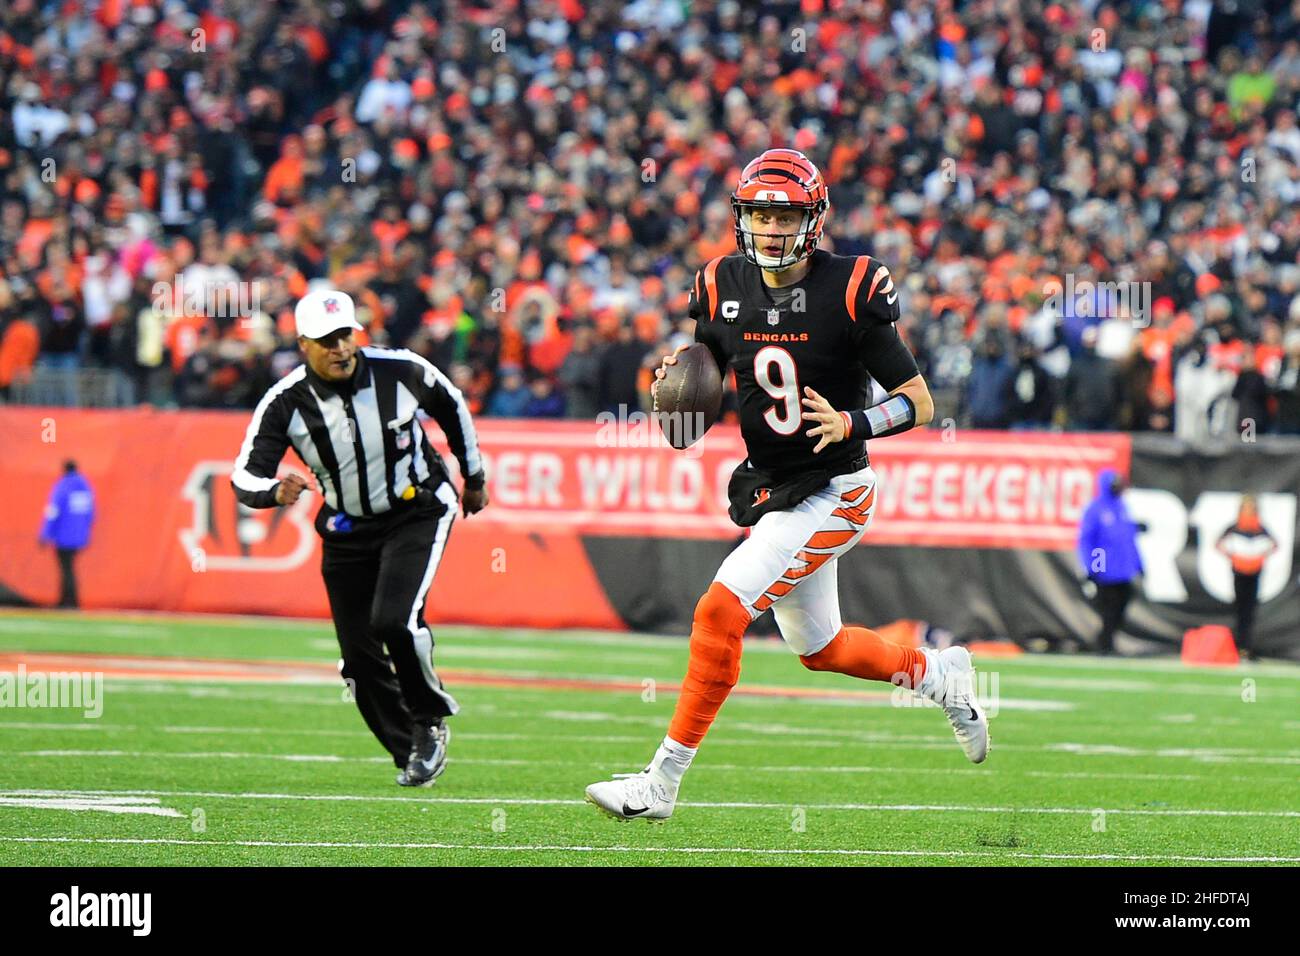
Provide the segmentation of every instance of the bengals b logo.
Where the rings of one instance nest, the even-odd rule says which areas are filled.
[[[256,510],[247,508],[238,502],[228,479],[234,465],[228,461],[198,461],[180,490],[182,499],[190,503],[190,525],[179,530],[180,543],[189,561],[196,552],[202,554],[204,569],[210,571],[253,571],[276,572],[292,570],[307,562],[315,549],[317,536],[312,527],[310,512],[316,502],[312,494],[304,494],[293,506]]]

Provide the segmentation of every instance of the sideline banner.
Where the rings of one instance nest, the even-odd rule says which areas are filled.
[[[1135,601],[1129,618],[1134,636],[1175,642],[1187,627],[1230,620],[1231,574],[1212,544],[1232,520],[1241,491],[1260,491],[1264,522],[1283,546],[1264,568],[1258,646],[1300,643],[1300,602],[1293,569],[1300,442],[1264,441],[1217,458],[1189,453],[1175,442],[1147,436],[927,430],[873,442],[870,459],[880,479],[880,504],[865,542],[840,564],[845,618],[873,625],[898,617],[923,618],[962,632],[1017,636],[1040,633],[1091,639],[1097,619],[1075,587],[1073,550],[1078,520],[1106,467],[1134,477],[1129,506],[1149,526],[1140,543],[1147,566],[1147,598]],[[456,523],[429,601],[428,619],[504,626],[646,628],[685,632],[696,600],[741,532],[726,519],[726,480],[745,452],[737,428],[719,425],[685,453],[667,447],[654,423],[634,415],[626,422],[478,421],[493,503],[487,511]],[[250,511],[237,504],[228,479],[249,415],[237,412],[67,409],[0,407],[0,510],[0,591],[21,602],[52,604],[58,591],[55,557],[36,543],[46,499],[65,459],[75,459],[97,494],[98,518],[89,548],[78,559],[82,601],[88,607],[326,616],[329,609],[319,575],[319,544],[310,522],[321,499],[309,493],[291,508]],[[291,450],[281,469],[308,473]],[[445,452],[440,432],[430,423],[430,438]]]
[[[492,484],[493,507],[482,513],[486,523],[572,529],[584,535],[603,535],[734,539],[738,529],[727,519],[726,487],[732,471],[745,455],[738,428],[716,425],[696,446],[679,453],[659,440],[657,426],[639,418],[634,424],[482,422],[481,434]],[[872,545],[919,544],[947,547],[1039,548],[1072,547],[1079,517],[1094,492],[1097,474],[1106,467],[1128,474],[1130,441],[1127,436],[924,430],[874,442],[869,448],[873,467],[881,479],[881,497],[871,535]]]
[[[304,494],[293,507],[250,511],[237,502],[228,480],[250,415],[242,413],[153,410],[84,410],[8,406],[0,409],[0,484],[0,590],[21,603],[53,604],[57,597],[57,564],[53,552],[36,544],[48,495],[66,459],[75,459],[96,493],[97,517],[89,546],[77,559],[81,600],[84,607],[328,616],[328,603],[319,572],[320,546],[311,522],[322,501],[317,493]],[[624,628],[600,589],[577,533],[570,528],[483,521],[458,517],[428,600],[428,620],[545,627]],[[280,470],[311,474],[290,449]],[[505,449],[491,437],[493,424],[483,427],[485,448]]]

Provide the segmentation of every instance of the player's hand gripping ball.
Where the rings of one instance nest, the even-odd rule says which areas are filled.
[[[668,441],[674,448],[683,449],[697,441],[714,423],[720,414],[723,392],[722,380],[717,363],[707,346],[698,343],[680,347],[672,354],[665,356],[652,387],[656,417]]]

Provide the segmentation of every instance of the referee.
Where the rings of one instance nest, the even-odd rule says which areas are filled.
[[[434,418],[445,433],[465,479],[461,506],[467,518],[488,505],[483,466],[471,417],[461,394],[436,367],[412,351],[356,346],[354,303],[343,291],[312,291],[296,305],[297,342],[306,360],[273,386],[256,406],[231,478],[238,500],[253,509],[293,504],[308,484],[300,475],[275,476],[290,443],[315,475],[324,499],[314,521],[322,540],[322,573],[342,655],[341,671],[368,726],[402,769],[396,780],[402,786],[429,786],[444,769],[450,735],[445,720],[460,709],[433,669],[433,636],[423,617],[425,600],[453,523],[459,499],[439,455],[430,446],[417,415],[421,410]]]

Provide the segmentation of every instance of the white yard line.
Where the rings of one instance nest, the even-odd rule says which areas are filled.
[[[341,763],[348,762],[391,762],[391,758],[379,757],[355,757],[325,754],[295,754],[215,751],[188,752],[138,751],[118,750],[33,750],[16,752],[12,756],[57,758],[76,757],[146,759],[161,762],[176,759],[265,759],[292,762]]]
[[[217,699],[266,702],[295,707],[306,706],[337,706],[342,700],[342,682],[332,679],[309,684],[301,682],[253,685],[246,681],[238,681],[227,684],[207,679],[200,681],[122,680],[107,677],[104,684],[106,698],[136,694],[177,695],[198,699],[213,698]],[[316,693],[286,693],[291,690],[310,690],[316,688]],[[263,693],[251,690],[252,686],[268,687]],[[328,693],[320,693],[321,687],[329,687]]]
[[[1139,673],[1169,673],[1200,677],[1235,678],[1264,676],[1300,680],[1300,664],[1287,661],[1253,663],[1247,662],[1234,666],[1192,666],[1184,664],[1175,656],[1148,658],[1109,657],[1101,658],[1091,655],[1025,654],[1007,658],[983,657],[975,656],[977,667],[995,669],[1002,660],[1009,661],[1011,667],[1023,665],[1030,667],[1060,667],[1070,669],[1116,671],[1126,674]]]
[[[973,766],[935,767],[901,767],[862,765],[819,765],[815,763],[800,765],[755,766],[748,763],[694,763],[694,773],[799,774],[803,777],[810,774],[915,774],[932,777],[955,774],[959,777],[977,777],[985,772]],[[155,750],[24,750],[15,756],[30,757],[131,757],[146,758],[169,757],[195,758],[214,757],[236,760],[248,758],[297,762],[331,762],[388,763],[389,757],[352,757],[330,754],[239,753],[206,751],[178,753]],[[1150,774],[1092,773],[1088,771],[1018,770],[1020,777],[1039,777],[1048,779],[1095,780],[1165,780],[1169,782],[1224,781],[1220,774]],[[459,766],[520,766],[587,767],[598,772],[609,768],[611,762],[602,757],[589,760],[538,760],[531,758],[488,757],[450,757],[446,762]],[[1250,777],[1250,783],[1295,783],[1295,777]],[[370,738],[367,734],[349,734],[337,731],[314,731],[322,735]],[[219,728],[202,728],[209,732]]]
[[[1009,814],[1020,813],[1059,815],[1093,815],[1100,812],[1110,815],[1174,817],[1300,818],[1300,810],[1243,810],[1207,808],[1160,809],[1084,807],[1024,807],[938,804],[790,803],[738,801],[684,801],[678,806],[699,809],[792,810],[796,809],[853,812],[937,812]],[[217,799],[322,801],[329,802],[408,802],[429,805],[547,806],[586,806],[585,800],[560,798],[476,797],[435,797],[413,798],[394,796],[343,794],[300,794],[204,791],[122,790],[20,790],[0,791],[0,796],[80,798],[91,796],[179,796]]]
[[[1034,744],[1012,744],[996,742],[997,751],[1067,754],[1078,756],[1185,759],[1216,763],[1237,762],[1284,765],[1300,765],[1300,750],[1269,748],[1136,747],[1099,743],[1063,741]],[[737,723],[729,727],[728,732],[753,733],[762,736],[799,737],[798,746],[814,748],[841,747],[849,743],[867,747],[885,745],[906,745],[909,749],[950,750],[956,743],[942,735],[924,735],[787,727],[782,725]],[[492,741],[539,741],[581,744],[590,743],[647,743],[647,738],[630,735],[521,734],[461,731],[457,739]],[[767,740],[737,740],[719,735],[710,739],[710,746],[771,746]],[[25,752],[27,756],[47,755],[83,756],[112,755],[110,751],[85,750],[81,751],[38,750]],[[210,728],[179,730],[158,729],[169,732],[237,733],[263,733],[260,728]],[[95,725],[109,732],[125,725]],[[53,729],[79,725],[59,723],[47,725]],[[140,752],[152,757],[167,756],[164,752]],[[329,733],[307,728],[307,733]],[[299,731],[284,730],[287,736]]]
[[[1078,704],[1054,699],[1006,695],[1005,691],[1017,689],[1065,690],[1087,694],[1113,693],[1224,698],[1239,698],[1243,692],[1240,676],[1226,682],[1161,684],[1156,681],[1028,677],[1012,673],[999,673],[999,706],[1008,710],[1062,712],[1074,711]],[[593,686],[590,693],[638,693],[647,674],[593,674],[580,671],[492,670],[478,672],[475,676],[496,677],[506,681],[537,681],[537,686],[504,687],[514,693],[556,693],[556,688],[545,686],[548,681],[602,682],[629,685],[625,691]],[[136,692],[179,693],[194,696],[241,696],[232,689],[249,686],[248,679],[189,676],[170,682],[155,676],[144,680],[126,680],[115,675],[106,679],[106,686],[116,694]],[[820,688],[852,693],[875,691],[877,697],[798,696],[804,691],[820,689],[818,685],[776,685],[789,688],[802,704],[875,707],[894,706],[889,690],[877,690],[878,684],[863,682],[859,685]],[[305,677],[275,685],[279,687],[333,686],[340,683],[333,675],[324,673],[319,676]],[[1265,686],[1261,692],[1272,698],[1300,699],[1300,687]],[[770,699],[784,696],[779,693],[757,695],[745,693],[732,696],[735,703],[766,705]],[[663,687],[664,696],[676,695],[672,687],[681,675],[675,674],[654,677]],[[442,655],[450,661],[473,661],[479,654],[469,650]],[[524,652],[517,656],[546,656],[546,651]],[[511,657],[507,652],[489,652],[494,659]],[[279,699],[271,695],[249,695],[247,699]],[[476,690],[503,690],[489,685],[474,685]],[[321,663],[307,660],[287,663]],[[991,674],[996,668],[981,669]]]
[[[854,775],[897,774],[914,774],[928,777],[950,775],[973,777],[984,775],[984,770],[971,766],[943,767],[901,767],[857,765],[845,766],[813,765],[757,766],[738,764],[721,764],[697,763],[692,766],[693,773],[726,772],[793,774],[803,775],[821,773]],[[1171,781],[1186,782],[1211,780],[1222,783],[1220,775],[1184,774],[1031,771],[1018,771],[1018,775],[1051,779]],[[1250,783],[1280,782],[1295,783],[1295,777],[1252,777]],[[605,766],[607,763],[567,761],[556,761],[557,764],[572,765]],[[449,758],[450,763],[458,762],[456,758]],[[462,760],[465,764],[475,762],[471,760]]]
[[[435,652],[440,665],[445,663],[450,669],[463,665],[459,662],[488,661],[530,661],[534,660],[565,661],[572,663],[575,658],[585,661],[586,657],[584,648],[556,648],[501,645],[458,645],[454,640],[438,642]],[[624,650],[619,652],[618,659],[620,666],[642,665],[659,670],[673,666],[673,662],[665,661],[664,656],[636,650]],[[514,677],[524,673],[514,670],[499,670],[503,677]],[[575,674],[566,679],[577,679]],[[530,672],[536,674],[543,674],[548,672]]]
[[[1211,863],[1297,863],[1300,857],[1254,856],[1212,857],[1208,856],[1096,854],[1041,854],[1021,852],[911,850],[888,850],[840,848],[681,847],[651,847],[567,845],[561,844],[491,844],[407,842],[202,840],[147,838],[17,837],[0,837],[0,842],[25,844],[44,843],[98,845],[151,845],[296,849],[405,849],[460,850],[487,852],[544,852],[688,855],[823,856],[870,857],[1011,858],[1017,859],[1132,862],[1155,861]]]
[[[284,728],[199,726],[169,726],[142,728],[138,725],[109,723],[99,720],[87,720],[83,722],[61,722],[0,721],[0,731],[11,730],[69,731],[133,732],[143,730],[183,734],[266,734],[347,736],[368,737],[367,731],[332,731],[313,728],[290,729]]]
[[[110,796],[90,794],[79,794],[71,796],[38,795],[7,795],[0,792],[0,807],[18,807],[30,809],[48,809],[79,812],[104,812],[116,814],[136,814],[176,818],[180,818],[185,815],[173,808],[161,806],[160,799],[135,796]]]
[[[109,724],[96,720],[86,720],[81,722],[66,722],[6,721],[0,722],[0,731],[6,730],[73,731],[135,731],[139,729],[136,725],[114,724]]]
[[[444,628],[439,632],[445,634],[448,641],[490,641],[494,643],[506,640],[525,644],[531,642],[553,642],[588,647],[639,647],[659,650],[666,654],[682,654],[688,650],[688,634],[684,632],[679,636],[637,633],[603,632],[572,630],[545,631],[541,632],[517,629],[485,630],[474,631],[455,628]],[[776,637],[750,637],[745,639],[744,653],[772,653],[793,656],[785,642]]]
[[[1241,762],[1288,765],[1300,764],[1300,751],[1284,749],[1167,747],[1163,748],[1144,748],[1080,742],[1060,742],[1033,744],[1004,743],[995,739],[994,752],[1048,753],[1087,756],[1144,758],[1153,757],[1187,759],[1214,762]],[[847,731],[777,730],[772,736],[800,736],[798,747],[843,747],[852,744],[868,747],[899,745],[910,749],[933,750],[952,750],[956,745],[953,739],[942,736],[910,735]],[[464,732],[457,736],[462,739],[499,740],[497,739],[579,742],[646,742],[643,737],[605,736],[498,734]],[[709,739],[709,747],[770,745],[769,741],[737,740],[720,735]],[[729,731],[739,730],[760,733],[757,729],[730,727]]]
[[[366,729],[348,730],[332,730],[317,728],[293,728],[198,726],[185,726],[177,725],[158,728],[164,733],[184,735],[190,734],[199,735],[291,735],[339,737],[361,739],[371,739],[371,734]]]
[[[1300,763],[1300,751],[1292,749],[1258,748],[1206,748],[1184,747],[1141,748],[1122,745],[1075,742],[1054,742],[1041,745],[1043,750],[1089,756],[1178,757],[1215,760],[1253,759],[1285,763]],[[1014,749],[1032,749],[1023,746]]]

